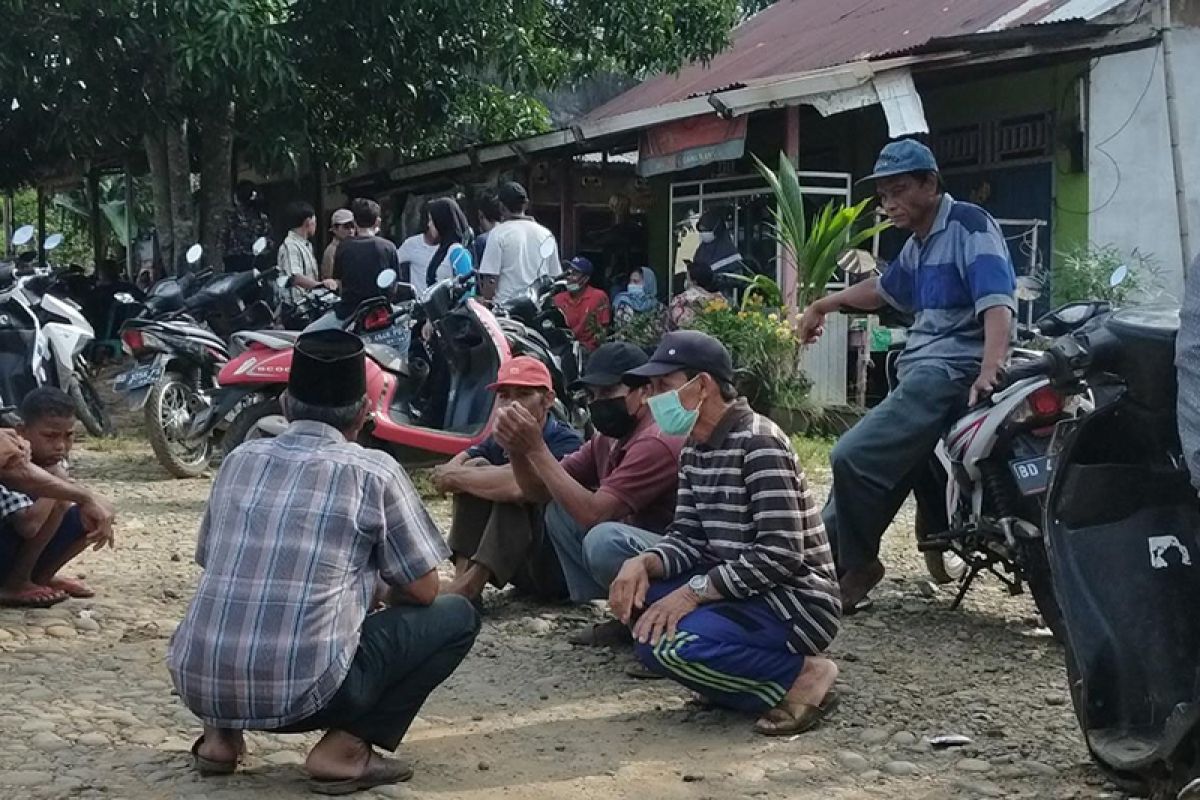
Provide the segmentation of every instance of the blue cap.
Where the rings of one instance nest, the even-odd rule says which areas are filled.
[[[940,172],[933,153],[927,146],[915,140],[905,139],[889,143],[883,148],[876,162],[873,173],[863,178],[859,182],[922,171]]]
[[[593,274],[593,265],[591,261],[585,257],[577,256],[568,261],[570,268],[583,274],[589,276]]]

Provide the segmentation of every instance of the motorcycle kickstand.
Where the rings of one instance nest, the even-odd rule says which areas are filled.
[[[950,607],[951,612],[958,609],[974,581],[981,571],[979,564],[972,560],[970,563],[970,569],[960,582],[960,586],[955,598]]]

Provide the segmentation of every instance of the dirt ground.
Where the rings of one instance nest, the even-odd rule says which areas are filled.
[[[973,590],[963,608],[952,613],[949,593],[922,594],[922,560],[911,545],[911,522],[901,519],[888,538],[885,559],[891,568],[871,613],[849,620],[831,652],[841,665],[841,708],[823,729],[792,739],[765,739],[750,731],[751,720],[732,713],[692,708],[683,690],[665,681],[641,682],[624,675],[630,652],[572,648],[564,639],[568,631],[603,616],[602,608],[536,607],[497,591],[487,595],[484,627],[475,648],[455,676],[433,695],[401,751],[417,765],[413,782],[363,796],[468,800],[483,798],[664,798],[924,799],[997,797],[1050,799],[1124,797],[1089,764],[1068,703],[1060,650],[1037,623],[1028,597],[1009,597],[992,581]],[[187,750],[197,731],[196,722],[173,695],[163,659],[168,639],[182,615],[198,573],[191,554],[210,479],[180,481],[167,478],[143,441],[128,438],[80,445],[75,474],[116,500],[120,512],[117,550],[86,554],[76,565],[101,593],[92,601],[70,601],[47,611],[0,610],[0,798],[190,798],[271,800],[308,795],[299,767],[311,736],[251,735],[249,763],[237,777],[201,780],[190,771]],[[963,749],[935,750],[928,737],[961,733],[973,741]],[[448,523],[446,501],[430,499],[439,522]],[[815,484],[824,480],[818,465],[809,465]]]

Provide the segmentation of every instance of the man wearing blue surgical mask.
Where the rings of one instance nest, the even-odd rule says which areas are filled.
[[[676,515],[662,540],[625,562],[610,588],[610,605],[617,618],[633,627],[637,656],[646,668],[693,689],[715,704],[760,714],[755,731],[771,736],[800,734],[818,725],[837,702],[832,687],[839,671],[833,661],[822,655],[838,632],[841,609],[836,572],[819,511],[787,436],[772,421],[754,412],[735,390],[730,352],[716,339],[697,331],[678,331],[665,336],[650,361],[625,376],[651,380],[650,412],[664,434],[689,436],[681,454]],[[628,539],[627,526],[611,523],[595,527],[588,538]]]

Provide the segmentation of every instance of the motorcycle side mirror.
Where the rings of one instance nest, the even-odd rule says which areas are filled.
[[[268,246],[268,240],[264,237],[260,237],[252,244],[252,254],[257,257],[258,256],[265,252]]]
[[[113,294],[113,299],[117,302],[123,304],[133,304],[137,302],[132,294],[125,292],[121,292]]]
[[[195,265],[199,263],[203,254],[203,250],[201,245],[197,243],[188,248],[185,255],[186,262],[190,265]]]
[[[35,234],[35,228],[31,225],[26,225],[19,228],[14,232],[12,242],[14,246],[23,246],[29,243],[33,238]]]
[[[555,255],[557,248],[554,238],[551,235],[542,241],[539,248],[539,254],[543,260],[551,259]]]
[[[1110,288],[1114,289],[1121,285],[1128,277],[1129,271],[1127,266],[1122,264],[1113,271],[1109,278]]]
[[[1016,281],[1016,295],[1017,299],[1025,302],[1034,302],[1042,296],[1043,285],[1041,281],[1031,276],[1019,276]]]
[[[398,277],[397,272],[392,269],[385,269],[378,274],[376,282],[377,288],[384,291],[389,289],[396,284]]]
[[[875,271],[878,266],[878,262],[874,255],[864,249],[848,249],[838,259],[838,265],[846,274],[868,274]]]
[[[64,239],[63,235],[60,233],[55,233],[48,236],[43,243],[43,250],[50,251],[55,249],[61,245]]]

